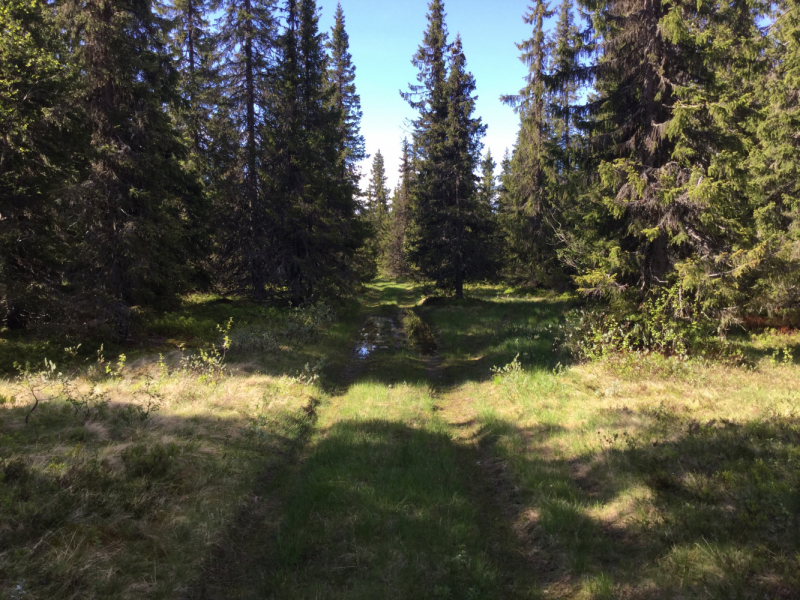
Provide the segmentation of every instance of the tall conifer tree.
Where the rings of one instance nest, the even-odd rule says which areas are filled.
[[[443,2],[432,0],[429,6],[428,27],[421,45],[412,63],[419,69],[418,85],[412,85],[409,92],[402,95],[420,113],[415,122],[415,144],[419,158],[411,208],[412,225],[408,232],[408,259],[424,276],[435,282],[437,286],[454,291],[456,298],[462,298],[465,280],[485,277],[490,269],[490,223],[481,212],[476,193],[476,174],[485,127],[473,116],[475,101],[475,81],[467,69],[460,36],[452,46],[448,44]]]
[[[770,45],[767,53],[770,69],[757,79],[755,96],[760,109],[751,119],[756,141],[749,154],[749,195],[755,208],[754,217],[758,243],[756,247],[758,265],[755,271],[748,308],[752,311],[773,313],[779,309],[800,306],[800,135],[800,11],[800,3],[795,0],[787,0],[778,5],[779,10],[771,29],[776,43]]]
[[[68,208],[55,201],[78,175],[80,156],[88,146],[79,109],[69,108],[78,84],[75,67],[70,63],[66,44],[56,23],[53,7],[42,0],[9,0],[0,6],[0,173],[0,321],[11,328],[22,328],[28,320],[47,313],[63,315],[63,307],[57,307],[64,263],[73,241],[63,224],[70,222],[65,215]]]
[[[736,302],[738,259],[746,256],[736,251],[751,245],[744,189],[747,139],[740,118],[748,111],[752,96],[752,72],[760,68],[756,20],[765,8],[756,1],[714,5],[692,3],[626,2],[613,0],[597,5],[581,2],[591,12],[597,60],[591,67],[596,97],[584,107],[587,142],[591,152],[583,166],[588,172],[597,169],[601,179],[590,192],[602,202],[586,208],[584,245],[579,254],[584,257],[578,284],[587,292],[606,295],[636,289],[640,297],[680,281],[682,288],[708,300],[707,308],[717,310]],[[731,116],[721,120],[719,109]]]
[[[371,229],[371,238],[368,244],[368,252],[371,258],[375,263],[376,269],[385,263],[386,256],[388,227],[389,191],[386,186],[387,181],[384,158],[379,149],[373,159],[366,195],[365,214]]]
[[[361,108],[360,97],[356,91],[355,80],[356,71],[349,49],[349,37],[346,30],[344,13],[341,4],[338,4],[335,15],[335,22],[327,45],[329,53],[328,81],[332,89],[331,101],[341,116],[338,126],[341,143],[340,149],[342,165],[346,174],[355,179],[356,184],[360,176],[358,166],[366,157],[364,138],[360,131],[360,125],[363,114]]]
[[[389,236],[386,253],[387,271],[396,276],[404,276],[410,272],[405,257],[405,246],[406,232],[408,228],[409,211],[414,175],[412,149],[407,139],[404,138],[401,151],[401,162],[399,170],[399,182],[394,194],[389,221]]]
[[[490,204],[482,202],[477,189],[477,175],[486,127],[479,117],[474,116],[476,98],[475,94],[476,86],[474,77],[468,72],[460,34],[456,39],[451,49],[450,72],[447,83],[448,103],[446,161],[443,169],[445,176],[449,175],[449,188],[442,204],[443,230],[446,245],[442,249],[444,253],[435,269],[435,279],[440,286],[453,286],[456,298],[462,298],[465,281],[485,279],[494,274],[494,231]]]
[[[170,25],[168,20],[157,15],[150,0],[122,3],[109,0],[69,0],[62,5],[72,33],[79,42],[73,47],[82,72],[82,88],[92,145],[86,177],[70,193],[74,206],[81,208],[77,221],[82,242],[69,277],[114,315],[120,337],[127,337],[131,305],[168,302],[184,285],[193,253],[186,229],[200,195],[197,181],[181,167],[187,151],[165,108],[178,103],[178,73],[166,46]]]
[[[444,171],[447,131],[448,98],[447,93],[447,56],[449,52],[444,6],[441,0],[431,0],[427,17],[428,25],[421,44],[411,63],[418,69],[417,84],[409,85],[409,91],[400,95],[420,114],[414,122],[414,146],[416,150],[417,168],[409,214],[410,225],[407,232],[407,259],[424,277],[435,278],[436,250],[433,244],[442,240],[437,230],[441,224],[437,222],[442,213],[437,206],[445,196],[448,182]]]
[[[356,217],[356,189],[353,180],[341,178],[342,114],[332,100],[332,90],[327,81],[327,61],[314,0],[287,0],[285,29],[278,42],[278,60],[274,74],[268,114],[270,137],[269,162],[266,166],[269,200],[273,225],[269,238],[272,287],[285,289],[293,303],[308,301],[318,292],[346,292],[355,279],[355,256],[364,239],[364,231]]]
[[[219,83],[214,77],[214,69],[216,41],[210,27],[208,15],[218,7],[219,0],[172,0],[171,9],[175,25],[173,37],[180,56],[181,88],[185,106],[181,112],[193,151],[199,154],[202,150],[205,136],[204,129],[213,109],[213,86]]]
[[[574,154],[573,139],[576,132],[575,122],[577,115],[573,113],[573,106],[577,103],[578,97],[577,93],[582,82],[582,66],[579,61],[583,46],[581,35],[574,21],[574,0],[562,0],[552,46],[550,62],[550,76],[545,79],[550,93],[551,108],[553,125],[552,137],[559,151],[557,170],[562,174],[571,169]]]
[[[479,186],[479,201],[493,211],[496,201],[497,193],[497,177],[495,174],[496,164],[493,158],[490,149],[481,162],[481,176]]]
[[[373,158],[373,162],[368,187],[367,196],[369,203],[366,208],[375,226],[379,230],[385,227],[388,214],[389,202],[389,191],[386,186],[387,180],[385,168],[385,162],[382,154],[379,149]]]
[[[225,239],[222,245],[222,263],[235,287],[249,290],[255,300],[265,300],[269,266],[264,252],[268,227],[264,191],[260,178],[264,147],[262,136],[263,121],[268,90],[268,76],[275,35],[274,0],[227,0],[220,26],[220,37],[223,86],[218,100],[219,110],[230,122],[217,124],[217,133],[228,140],[234,135],[239,138],[235,154],[227,165],[226,172],[230,181],[220,188],[228,195],[222,201],[229,225],[223,233]],[[223,148],[230,150],[230,142],[222,142]]]
[[[518,94],[501,97],[503,101],[512,106],[520,116],[520,128],[516,145],[509,164],[509,172],[504,182],[505,192],[501,218],[509,249],[507,270],[510,276],[534,284],[551,283],[556,262],[551,233],[546,222],[547,215],[554,210],[552,196],[553,161],[548,145],[552,131],[552,117],[549,107],[550,96],[547,85],[547,72],[551,49],[545,31],[545,20],[553,14],[545,0],[536,0],[522,19],[533,28],[532,37],[516,45],[521,52],[520,60],[527,66],[526,85]]]

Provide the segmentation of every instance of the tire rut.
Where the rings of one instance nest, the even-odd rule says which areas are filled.
[[[464,473],[467,487],[481,518],[479,524],[483,536],[488,542],[492,557],[502,570],[505,597],[517,599],[538,598],[544,572],[550,570],[551,565],[542,565],[535,548],[531,545],[529,532],[523,524],[530,520],[525,518],[525,506],[519,488],[514,484],[506,470],[507,463],[494,454],[492,441],[484,434],[475,418],[461,419],[452,414],[448,396],[455,391],[447,389],[442,356],[422,357],[429,383],[436,400],[435,409],[445,420],[454,431],[453,441],[463,450],[459,453],[459,462]]]
[[[284,438],[278,446],[270,449],[270,458],[262,469],[248,498],[244,500],[226,532],[213,547],[209,558],[197,579],[191,583],[187,592],[180,597],[186,600],[211,600],[257,598],[264,597],[260,592],[269,576],[270,566],[274,559],[274,542],[277,536],[288,497],[284,489],[293,469],[298,463],[312,435],[317,418],[316,409],[319,401],[313,400],[303,409],[304,417],[297,416],[297,424],[301,426],[301,435],[291,439]]]

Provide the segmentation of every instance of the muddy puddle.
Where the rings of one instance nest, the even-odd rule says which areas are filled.
[[[365,359],[379,351],[392,349],[399,350],[402,343],[402,333],[393,319],[384,317],[369,317],[362,328],[359,341],[353,351],[354,356],[359,359]]]

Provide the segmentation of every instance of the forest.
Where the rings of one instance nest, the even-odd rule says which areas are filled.
[[[0,0],[0,598],[440,598],[445,599],[800,598],[800,3],[795,0],[530,0],[502,18],[525,25],[527,38],[491,41],[514,45],[527,75],[500,98],[517,121],[516,140],[501,158],[485,146],[489,126],[478,111],[481,82],[472,73],[461,35],[450,33],[444,0],[429,0],[423,28],[408,56],[417,78],[394,86],[415,117],[405,124],[395,187],[383,153],[368,154],[357,71],[341,2],[327,32],[317,0]]]

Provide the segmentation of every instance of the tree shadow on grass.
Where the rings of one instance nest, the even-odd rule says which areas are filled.
[[[304,598],[535,598],[535,587],[527,563],[522,562],[509,527],[493,503],[493,499],[476,485],[477,455],[472,449],[454,443],[449,433],[382,420],[338,422],[326,431],[297,471],[277,534],[270,544],[270,559],[247,570],[263,584],[249,596],[228,595],[215,597]]]
[[[313,403],[306,410],[274,411],[262,419],[226,418],[200,414],[189,417],[155,414],[145,417],[140,405],[121,402],[92,404],[87,412],[77,412],[66,402],[51,399],[39,405],[28,426],[24,426],[25,407],[3,408],[0,418],[0,597],[105,598],[176,598],[196,576],[214,541],[213,557],[237,555],[235,533],[247,522],[251,500],[256,493],[270,498],[273,476],[285,472],[305,442],[313,424]],[[224,571],[216,571],[217,580],[224,581]]]
[[[570,460],[555,457],[551,441],[560,431],[525,429],[498,418],[485,422],[480,444],[487,455],[487,476],[507,480],[522,491],[523,506],[516,517],[529,555],[538,556],[550,576],[543,589],[566,598],[582,587],[596,588],[594,597],[671,598],[800,598],[800,578],[796,564],[800,553],[800,473],[795,466],[800,450],[800,422],[795,418],[780,418],[744,424],[727,422],[698,423],[670,415],[660,415],[632,435],[605,438],[597,450]]]
[[[27,590],[57,597],[123,597],[135,580],[146,597],[247,598],[535,598],[541,592],[569,598],[585,587],[588,597],[799,598],[797,559],[800,549],[800,420],[792,416],[747,423],[692,421],[672,412],[643,413],[633,420],[627,410],[615,411],[619,427],[642,423],[630,436],[604,438],[597,449],[571,460],[558,457],[553,444],[568,431],[558,425],[525,427],[498,418],[484,420],[475,445],[456,443],[450,431],[433,419],[418,427],[385,420],[349,420],[331,426],[305,456],[303,450],[313,419],[313,405],[278,424],[234,423],[250,433],[236,438],[202,435],[211,447],[197,453],[198,427],[215,431],[221,424],[214,418],[161,417],[160,431],[169,431],[171,443],[108,417],[106,431],[74,422],[70,406],[47,408],[37,416],[39,429],[18,430],[2,442],[15,445],[15,454],[40,453],[51,444],[62,449],[52,468],[35,473],[15,463],[4,463],[0,493],[5,498],[2,537],[1,568],[4,582],[26,581]],[[246,459],[260,475],[242,493],[243,503],[209,530],[202,524],[215,509],[213,503],[196,504],[186,499],[204,495],[208,482],[225,480],[226,470]],[[93,449],[128,439],[149,443],[147,450],[129,452],[121,465],[106,464]],[[204,545],[209,534],[217,541],[200,575],[188,571],[180,553],[193,545]],[[186,506],[185,519],[162,520],[172,501]],[[157,562],[158,581],[148,574]]]

